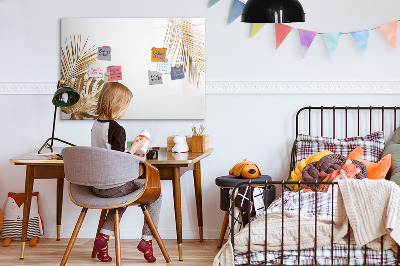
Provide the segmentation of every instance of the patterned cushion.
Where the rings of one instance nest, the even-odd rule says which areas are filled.
[[[308,135],[299,134],[296,140],[295,154],[295,160],[296,166],[303,159],[318,152],[325,150],[328,150],[334,153],[339,154],[346,156],[354,149],[358,146],[361,146],[364,151],[364,159],[368,161],[374,162],[378,162],[380,160],[384,147],[384,135],[383,131],[379,131],[370,134],[363,137],[354,137],[342,139],[335,139],[327,137],[312,136]]]

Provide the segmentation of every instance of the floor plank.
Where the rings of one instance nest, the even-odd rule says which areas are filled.
[[[40,239],[36,247],[26,247],[25,256],[24,260],[19,260],[20,246],[20,242],[16,241],[12,241],[9,247],[4,247],[0,246],[0,256],[1,260],[0,265],[4,266],[19,265],[59,265],[69,240],[70,239],[61,239],[61,241],[55,241],[55,239]],[[153,245],[157,260],[155,264],[159,265],[186,265],[190,266],[195,265],[212,265],[213,259],[219,250],[216,248],[217,244],[217,240],[204,240],[204,242],[199,242],[199,240],[183,240],[183,257],[184,261],[178,261],[178,253],[176,240],[163,240],[165,244],[172,261],[170,264],[166,263],[156,242]],[[68,261],[67,265],[114,265],[114,263],[103,263],[96,259],[91,259],[91,253],[93,240],[89,239],[77,239]],[[136,247],[140,240],[127,240],[121,239],[122,255],[122,261],[123,265],[144,265],[149,266],[150,264],[143,258],[143,254],[138,251]],[[113,239],[111,239],[109,248],[110,254],[115,260]]]

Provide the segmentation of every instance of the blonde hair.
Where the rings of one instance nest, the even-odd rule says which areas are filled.
[[[132,92],[124,85],[120,83],[116,82],[109,82],[104,85],[102,90],[99,95],[97,107],[96,111],[96,115],[105,117],[109,119],[113,120],[117,119],[121,111],[128,106],[133,96]]]

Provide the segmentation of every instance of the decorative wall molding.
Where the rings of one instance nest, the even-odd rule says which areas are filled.
[[[0,94],[54,94],[57,84],[56,82],[54,83],[0,83]]]
[[[385,81],[381,82],[375,81],[368,82],[364,81],[360,82],[356,81],[326,81],[322,82],[312,81],[282,81],[260,82],[222,82],[219,81],[215,82],[207,82],[206,89],[206,94],[400,94],[400,81],[389,82]]]
[[[242,81],[238,82],[234,81],[213,81],[206,83],[206,94],[400,94],[400,81],[349,81],[326,81],[322,82],[316,81],[280,81],[248,82]],[[0,83],[0,94],[53,94],[56,87],[56,83]]]

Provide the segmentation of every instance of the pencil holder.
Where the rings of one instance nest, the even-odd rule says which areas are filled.
[[[209,136],[207,135],[203,135],[201,136],[194,136],[190,137],[192,138],[191,144],[192,148],[191,152],[204,152],[208,150],[209,148]]]

